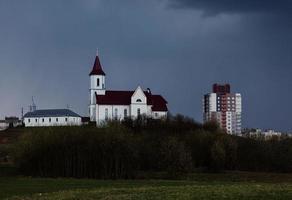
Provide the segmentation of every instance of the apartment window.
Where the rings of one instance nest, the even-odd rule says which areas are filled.
[[[137,116],[140,116],[141,115],[141,111],[139,107],[137,110]]]
[[[106,108],[105,111],[105,120],[108,120],[108,108]]]
[[[100,85],[100,80],[101,79],[97,78],[97,87],[101,86]]]
[[[58,118],[56,118],[56,122],[58,122]]]
[[[124,109],[124,117],[126,118],[128,114],[127,113],[127,109]]]

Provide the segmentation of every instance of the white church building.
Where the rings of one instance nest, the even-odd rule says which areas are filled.
[[[167,101],[160,95],[155,95],[151,93],[150,89],[143,90],[139,85],[135,91],[124,91],[106,90],[106,75],[103,70],[100,61],[98,54],[97,53],[95,60],[92,70],[90,74],[90,98],[89,113],[91,122],[96,122],[97,126],[99,126],[109,120],[122,120],[126,118],[130,118],[134,119],[140,116],[144,115],[148,117],[156,119],[163,118],[167,117],[168,110],[167,105]]]

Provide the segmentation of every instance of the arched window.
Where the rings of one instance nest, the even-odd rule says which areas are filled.
[[[115,120],[119,119],[118,118],[118,110],[119,109],[115,108],[114,117]]]
[[[124,109],[124,118],[126,118],[128,114],[127,113],[127,109]]]
[[[105,111],[105,120],[108,120],[108,108],[106,108]]]
[[[137,110],[137,116],[140,116],[141,115],[141,111],[139,107]]]
[[[137,99],[136,102],[142,102],[142,100],[141,99]]]
[[[101,86],[100,85],[100,80],[101,79],[97,78],[97,87]]]

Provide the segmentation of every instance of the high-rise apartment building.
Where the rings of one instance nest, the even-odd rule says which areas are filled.
[[[225,131],[230,134],[241,134],[241,120],[242,104],[241,93],[231,93],[231,89],[229,84],[222,85],[214,84],[213,87],[213,92],[208,94],[204,95],[203,104],[203,114],[204,122],[211,121],[216,121],[220,126]]]

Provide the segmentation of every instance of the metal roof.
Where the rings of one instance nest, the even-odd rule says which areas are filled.
[[[135,91],[113,91],[107,90],[104,95],[96,95],[96,103],[102,105],[130,105],[131,103],[131,98],[132,96]],[[152,111],[164,111],[164,112],[168,111],[167,105],[167,101],[160,95],[153,95],[147,91],[144,91],[144,93],[147,98],[147,105],[152,105]]]
[[[81,116],[72,111],[68,109],[48,109],[46,110],[37,110],[33,112],[29,112],[24,115],[24,118],[28,118],[49,117],[65,117],[63,116],[72,117],[81,117]]]

